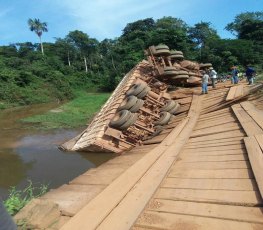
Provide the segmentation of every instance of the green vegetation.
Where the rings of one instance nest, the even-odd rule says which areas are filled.
[[[105,93],[97,94],[93,93],[93,94],[82,92],[78,92],[78,96],[73,100],[65,104],[54,110],[52,110],[44,114],[26,118],[22,120],[23,122],[34,123],[38,124],[36,127],[43,129],[64,128],[68,128],[79,127],[83,125],[94,116],[94,115],[99,109],[106,101],[111,94]]]
[[[17,190],[16,187],[11,187],[10,191],[9,192],[9,196],[4,202],[4,204],[9,214],[13,216],[20,210],[30,201],[34,198],[36,198],[42,195],[47,192],[48,188],[48,186],[46,185],[41,185],[38,187],[34,187],[32,183],[32,181],[28,181],[29,183],[29,185],[23,190]]]
[[[256,82],[263,82],[263,73],[258,75],[257,75],[255,79]]]
[[[47,43],[33,44],[29,42],[12,44],[5,46],[0,46],[0,109],[12,105],[22,105],[52,101],[73,99],[75,90],[87,90],[91,89],[106,92],[112,91],[125,74],[136,64],[144,58],[144,50],[151,45],[166,44],[172,49],[183,51],[186,59],[202,62],[211,62],[218,73],[228,73],[232,65],[243,67],[247,64],[253,65],[259,73],[263,68],[262,64],[263,54],[263,12],[245,12],[237,15],[232,22],[226,25],[226,29],[235,35],[237,39],[222,39],[209,22],[199,22],[192,26],[187,25],[183,20],[172,17],[165,17],[155,20],[148,18],[129,23],[125,27],[121,36],[115,39],[105,39],[100,42],[96,39],[81,31],[71,31],[63,38],[57,38],[54,43]],[[38,19],[29,19],[30,30],[36,32],[41,39],[42,32],[47,32],[47,24],[42,22]],[[45,56],[40,52],[45,48]]]

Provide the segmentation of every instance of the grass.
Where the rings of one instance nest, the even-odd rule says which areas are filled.
[[[10,104],[6,104],[5,102],[0,101],[0,111],[8,108],[12,106]]]
[[[21,121],[33,124],[37,124],[36,128],[45,129],[68,128],[73,128],[82,126],[86,124],[94,115],[106,101],[110,95],[109,93],[94,93],[78,92],[77,97],[73,100],[65,104],[54,110],[52,110],[44,114],[34,116],[23,119]]]
[[[34,198],[36,198],[42,195],[47,192],[48,188],[48,186],[46,185],[41,185],[38,187],[34,187],[32,183],[33,182],[29,180],[29,185],[23,190],[17,190],[16,187],[11,187],[10,191],[9,189],[9,194],[8,198],[4,201],[4,204],[8,212],[11,216],[13,216],[26,205],[30,201]]]
[[[255,79],[256,83],[257,82],[263,81],[263,73],[259,74],[258,74]]]

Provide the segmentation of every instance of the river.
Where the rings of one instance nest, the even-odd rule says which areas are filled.
[[[42,104],[25,107],[9,109],[4,111],[0,111],[0,198],[5,199],[11,186],[15,186],[19,189],[25,188],[28,184],[28,180],[32,181],[33,185],[48,184],[48,188],[55,188],[70,181],[72,179],[88,170],[89,168],[96,167],[112,158],[114,154],[104,153],[89,153],[67,152],[60,151],[57,146],[67,140],[77,135],[82,129],[69,130],[61,129],[49,131],[41,130],[37,129],[19,121],[22,118],[45,112],[57,107],[57,104],[52,103],[50,104]]]

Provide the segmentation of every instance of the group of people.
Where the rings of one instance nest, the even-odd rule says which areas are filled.
[[[217,87],[215,85],[217,77],[217,73],[211,66],[210,68],[203,71],[202,84],[202,94],[207,94],[208,92],[208,85],[209,79],[211,79],[212,85],[213,88]],[[250,85],[254,83],[254,79],[256,71],[249,65],[248,64],[245,74],[249,85]],[[232,84],[238,84],[239,78],[239,72],[236,66],[233,66],[232,68],[231,77],[232,75],[231,80]]]
[[[207,94],[208,92],[208,85],[209,79],[210,77],[212,84],[212,86],[213,88],[217,87],[215,85],[216,83],[217,73],[211,66],[210,68],[203,71],[202,84],[202,94]]]

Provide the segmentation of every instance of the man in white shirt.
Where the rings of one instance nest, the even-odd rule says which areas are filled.
[[[212,87],[215,88],[216,87],[215,84],[217,76],[217,72],[211,67],[209,69],[210,72],[209,73],[212,83]]]

